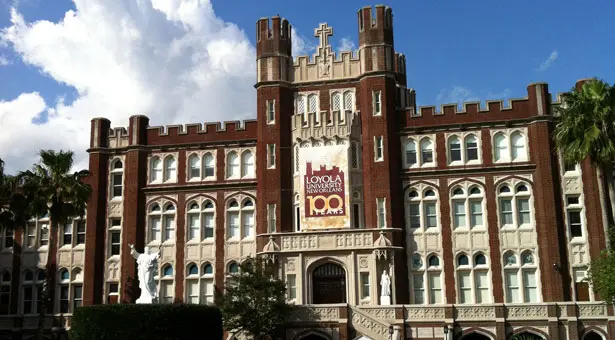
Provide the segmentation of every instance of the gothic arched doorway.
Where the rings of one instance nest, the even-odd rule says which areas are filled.
[[[462,337],[462,340],[492,340],[489,337],[482,334],[476,332],[472,332]]]
[[[328,262],[330,263],[325,263],[315,268],[312,273],[312,304],[323,304],[346,303],[346,279],[345,270],[340,265]]]
[[[604,338],[600,335],[592,330],[584,335],[582,339],[585,340],[603,340]]]
[[[541,336],[537,335],[533,333],[527,332],[523,332],[513,335],[511,338],[511,340],[543,340],[545,339]]]

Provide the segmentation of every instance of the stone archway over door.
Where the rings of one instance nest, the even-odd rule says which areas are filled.
[[[338,264],[327,262],[315,268],[312,273],[312,303],[318,304],[346,303],[346,274],[344,269]]]
[[[476,332],[472,332],[462,337],[462,340],[493,340],[487,336],[484,335]]]
[[[329,340],[323,336],[316,334],[312,333],[306,336],[301,338],[300,340]]]

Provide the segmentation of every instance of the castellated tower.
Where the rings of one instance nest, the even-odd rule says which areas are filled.
[[[293,96],[290,87],[290,70],[292,66],[291,43],[291,27],[286,19],[276,16],[272,18],[260,18],[257,23],[257,82],[255,86],[257,90],[257,154],[262,156],[256,165],[258,198],[257,203],[257,210],[263,212],[256,217],[257,233],[291,231],[292,219],[282,212],[291,210],[292,194],[290,190],[292,175],[287,170],[291,168],[291,136],[290,127],[293,108]],[[271,225],[273,218],[267,218],[270,214],[275,214],[275,228]]]
[[[360,92],[357,96],[361,110],[362,170],[363,174],[378,174],[364,179],[364,188],[365,216],[366,226],[382,228],[387,227],[398,228],[404,226],[404,206],[398,198],[403,196],[399,182],[400,170],[400,141],[397,134],[396,94],[398,90],[396,82],[397,77],[394,60],[395,55],[393,37],[392,8],[380,5],[375,7],[375,14],[370,6],[358,10],[359,52],[363,72],[360,77],[358,88]],[[407,277],[405,261],[399,256],[395,261],[395,275],[399,278]],[[392,241],[394,245],[403,246],[404,236],[397,233]],[[397,301],[404,301],[407,297],[405,290],[401,288],[396,291]],[[380,220],[377,211],[387,210],[385,221]],[[395,283],[400,285],[401,279]]]

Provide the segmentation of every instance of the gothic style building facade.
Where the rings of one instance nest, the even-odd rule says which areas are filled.
[[[136,267],[127,244],[141,251],[146,246],[161,253],[157,278],[161,302],[212,303],[214,287],[222,287],[227,274],[239,271],[239,265],[249,257],[262,256],[276,265],[288,288],[288,300],[299,306],[287,339],[506,339],[522,334],[538,339],[582,340],[615,339],[615,317],[611,306],[601,301],[584,280],[590,259],[605,248],[605,216],[600,203],[603,191],[591,164],[563,165],[552,143],[553,107],[558,105],[543,82],[527,86],[527,97],[504,102],[468,103],[416,108],[414,90],[407,87],[405,57],[394,50],[392,11],[387,6],[365,7],[358,11],[359,51],[335,54],[327,40],[334,32],[326,23],[314,30],[320,42],[315,55],[292,58],[290,24],[278,16],[257,21],[257,120],[177,126],[151,126],[146,116],[131,116],[127,128],[112,128],[109,120],[95,117],[91,124],[90,167],[93,192],[85,220],[75,220],[59,229],[57,254],[48,254],[48,219],[32,221],[24,231],[2,233],[1,267],[1,329],[28,332],[36,322],[36,301],[41,281],[40,270],[50,255],[58,262],[55,314],[48,324],[68,325],[74,306],[107,303],[132,303],[136,298]],[[381,275],[385,270],[391,278],[390,299],[381,299]],[[12,250],[14,241],[22,249],[18,259]]]

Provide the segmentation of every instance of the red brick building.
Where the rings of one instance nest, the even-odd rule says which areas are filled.
[[[90,168],[93,193],[85,221],[75,221],[60,230],[55,322],[69,323],[71,309],[80,304],[131,303],[137,298],[136,267],[127,245],[133,243],[140,252],[146,246],[161,253],[157,278],[161,302],[211,303],[215,287],[222,287],[227,274],[238,271],[238,264],[250,257],[263,256],[273,262],[288,285],[288,300],[300,306],[287,339],[507,339],[520,333],[540,339],[582,340],[615,339],[615,317],[611,306],[601,302],[584,281],[589,260],[605,247],[605,217],[601,204],[602,189],[589,162],[564,167],[551,139],[556,101],[544,83],[529,84],[526,98],[436,107],[416,107],[414,90],[407,88],[405,57],[394,49],[392,11],[386,6],[358,10],[359,51],[334,54],[328,41],[333,29],[323,23],[314,31],[320,42],[315,55],[292,58],[290,24],[278,16],[257,21],[257,120],[159,127],[144,116],[131,116],[127,128],[113,128],[106,118],[91,120]],[[9,247],[1,251],[3,308],[2,329],[27,335],[34,319],[38,271],[47,257],[44,218],[13,236],[23,250],[20,256]],[[390,306],[381,300],[381,275],[386,269],[392,282]],[[2,246],[9,246],[9,233],[3,235]]]

